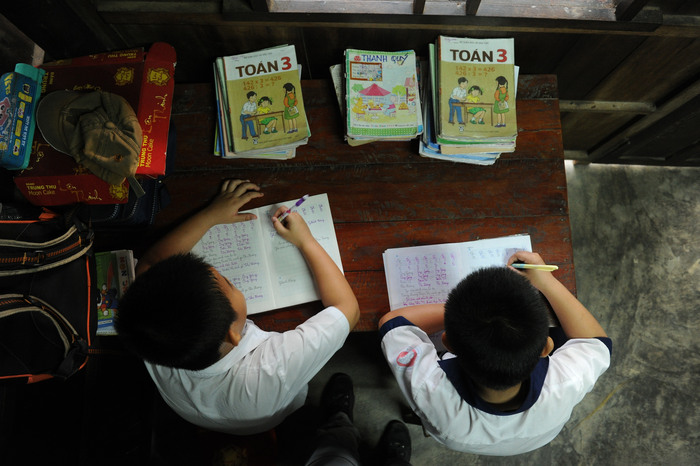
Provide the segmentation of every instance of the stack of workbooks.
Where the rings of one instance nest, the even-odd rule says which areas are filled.
[[[301,69],[297,62],[294,46],[285,45],[244,54],[217,58],[214,65],[218,115],[215,154],[227,158],[250,158],[287,159],[295,156],[296,147],[307,143],[310,132],[302,97],[300,79]]]
[[[344,69],[339,65],[330,68],[345,123],[347,141],[353,146],[367,142],[386,140],[407,140],[415,138],[423,132],[423,120],[421,106],[419,84],[419,72],[414,51],[386,52],[346,49]]]
[[[474,39],[439,36],[435,44],[429,44],[430,57],[429,64],[430,71],[426,80],[424,99],[426,103],[425,120],[425,131],[419,149],[422,156],[483,165],[492,165],[502,152],[514,152],[517,135],[516,107],[517,69],[514,64],[514,39]]]

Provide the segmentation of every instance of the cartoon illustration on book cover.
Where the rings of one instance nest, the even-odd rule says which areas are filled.
[[[112,254],[108,253],[100,258],[100,254],[97,258],[97,269],[98,281],[100,288],[100,292],[98,306],[98,328],[109,327],[113,327],[115,312],[118,305],[119,289],[119,275],[117,271],[115,274],[115,261],[112,260]]]
[[[373,136],[382,135],[393,135],[398,136],[417,134],[416,109],[419,104],[416,74],[415,54],[411,51],[401,52],[377,52],[354,50],[346,50],[347,91],[348,119],[349,134]]]
[[[495,127],[506,127],[506,113],[509,112],[509,105],[508,101],[509,97],[508,90],[508,82],[506,78],[502,76],[498,76],[495,80],[497,84],[496,90],[494,94],[494,112],[497,116],[498,123]]]
[[[300,88],[299,71],[293,46],[285,46],[224,58],[227,91],[232,116],[233,136],[235,151],[240,152],[276,147],[300,141],[309,136],[308,125],[304,109]],[[240,125],[234,123],[237,112]]]
[[[518,133],[515,123],[515,101],[509,97],[508,86],[514,79],[513,43],[508,39],[480,39],[454,38],[441,36],[439,40],[438,80],[440,84],[439,120],[439,133],[447,137],[511,137]],[[506,113],[512,121],[506,126]]]

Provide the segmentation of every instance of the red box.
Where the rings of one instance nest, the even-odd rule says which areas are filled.
[[[41,66],[46,72],[42,85],[42,95],[57,90],[101,90],[117,94],[125,98],[136,111],[143,133],[142,147],[136,174],[154,177],[165,173],[166,152],[174,86],[174,68],[177,60],[174,47],[164,43],[154,43],[146,53],[143,48],[104,53],[48,63]],[[59,205],[75,203],[100,204],[126,203],[128,199],[128,181],[120,186],[113,186],[102,180],[74,161],[71,156],[57,151],[46,142],[40,132],[36,130],[28,167],[15,177],[15,182],[22,193],[34,204],[44,206]]]

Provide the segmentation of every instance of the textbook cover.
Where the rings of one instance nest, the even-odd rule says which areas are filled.
[[[437,132],[438,142],[442,140],[460,141],[488,139],[492,142],[503,142],[514,141],[517,135],[516,106],[515,92],[516,88],[514,52],[514,39],[476,39],[439,36],[436,45],[436,65],[438,89],[437,96]]]
[[[224,140],[229,139],[229,150],[238,154],[270,153],[269,149],[286,150],[306,143],[310,133],[303,100],[298,67],[294,46],[286,45],[239,55],[222,57],[225,85],[221,87],[224,94],[220,102],[228,112],[224,117],[229,127],[221,131]]]
[[[135,266],[132,250],[117,250],[95,254],[97,284],[99,293],[98,307],[97,335],[116,335],[114,320],[119,302],[129,285],[135,280]]]
[[[417,75],[417,65],[414,51],[386,52],[349,49],[345,51],[345,90],[347,111],[346,116],[347,136],[351,138],[387,139],[396,138],[413,138],[422,132],[422,118]]]

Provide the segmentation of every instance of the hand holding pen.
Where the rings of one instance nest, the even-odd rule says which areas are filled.
[[[278,209],[272,217],[272,224],[276,231],[280,236],[301,249],[304,244],[309,244],[315,241],[305,220],[300,216],[291,218],[284,223],[282,221],[293,209],[286,210],[284,206]],[[294,207],[298,207],[309,196],[305,196],[296,203]],[[286,211],[282,212],[283,208]]]
[[[278,219],[280,222],[284,220],[291,212],[296,211],[296,207],[297,209],[304,201],[308,199],[309,195],[308,194],[301,197],[291,208],[278,217]]]

